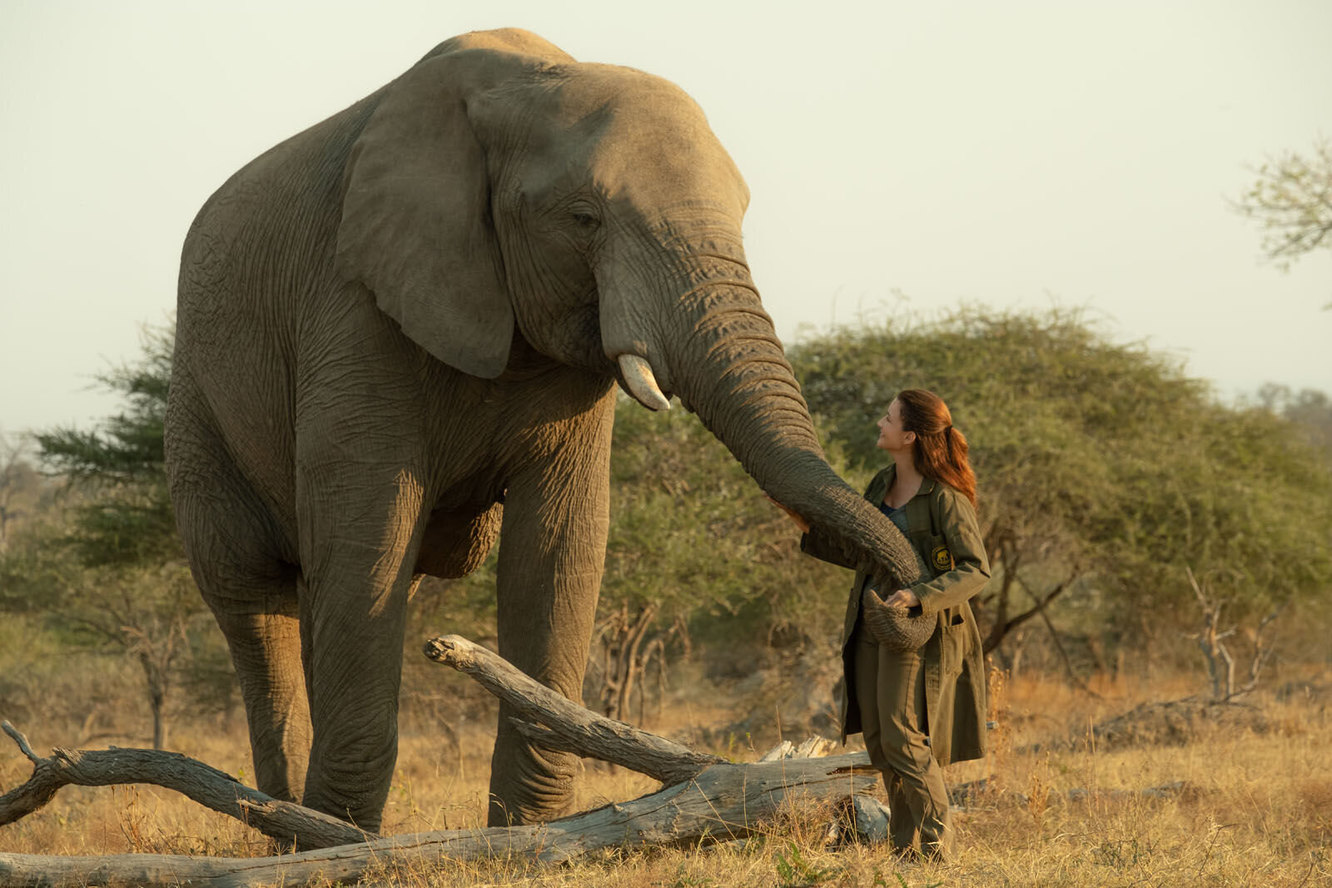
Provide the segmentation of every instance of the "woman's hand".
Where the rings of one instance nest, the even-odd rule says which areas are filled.
[[[793,510],[773,498],[765,493],[766,498],[789,516],[794,523],[798,526],[802,533],[808,533],[810,529],[809,523],[801,516]]]
[[[884,600],[884,604],[888,606],[905,607],[909,608],[919,605],[919,600],[916,594],[909,589],[904,588],[897,590]]]

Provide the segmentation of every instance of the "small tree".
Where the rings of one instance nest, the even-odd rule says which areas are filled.
[[[93,648],[118,650],[139,664],[153,721],[153,747],[162,748],[167,740],[167,706],[175,677],[189,653],[189,627],[206,611],[190,580],[176,530],[164,472],[163,429],[170,373],[172,335],[169,330],[146,330],[143,358],[98,377],[103,386],[125,397],[126,410],[103,421],[95,431],[60,429],[37,435],[41,458],[47,469],[68,479],[81,501],[74,503],[68,527],[53,535],[47,543],[71,558],[78,569],[54,589],[31,589],[58,624],[68,627],[68,641]]]
[[[1222,616],[1227,601],[1208,592],[1189,569],[1185,568],[1186,573],[1202,614],[1203,625],[1195,637],[1206,663],[1213,702],[1227,703],[1254,690],[1262,672],[1273,656],[1274,648],[1267,634],[1269,627],[1280,615],[1290,600],[1282,600],[1257,622],[1256,628],[1248,633],[1252,650],[1245,683],[1237,687],[1235,672],[1235,660],[1226,642],[1240,630],[1237,625],[1222,629]]]
[[[153,749],[165,749],[169,736],[168,705],[172,691],[180,683],[182,666],[191,654],[191,631],[198,617],[208,617],[200,612],[199,597],[187,568],[181,562],[169,562],[164,565],[84,569],[66,590],[60,616],[66,627],[65,638],[75,644],[96,650],[114,650],[131,659],[140,670],[152,721]]]

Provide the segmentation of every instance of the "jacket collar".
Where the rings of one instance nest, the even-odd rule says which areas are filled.
[[[896,466],[894,462],[880,471],[871,484],[869,493],[871,497],[877,496],[876,506],[881,501],[893,484],[896,474]],[[937,485],[937,481],[928,477],[924,477],[920,488],[914,496],[919,496],[931,494]]]

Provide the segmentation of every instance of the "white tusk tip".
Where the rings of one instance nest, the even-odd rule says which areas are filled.
[[[630,395],[646,408],[657,412],[671,409],[669,400],[661,391],[651,367],[645,358],[633,354],[623,354],[617,359],[625,387]]]

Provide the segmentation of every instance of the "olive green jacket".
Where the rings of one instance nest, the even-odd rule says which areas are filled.
[[[921,651],[925,661],[926,712],[918,713],[928,725],[932,752],[940,765],[983,757],[986,749],[986,676],[981,638],[968,600],[983,590],[991,574],[976,515],[968,498],[946,484],[926,479],[917,494],[906,504],[908,540],[924,563],[923,579],[911,586],[925,614],[937,614],[938,626]],[[842,637],[844,675],[842,709],[843,739],[862,730],[853,684],[853,636],[859,615],[861,595],[869,576],[858,571],[846,607]],[[815,529],[802,538],[801,551],[842,566],[855,569],[825,537]],[[895,466],[889,466],[873,477],[864,495],[877,508],[895,480]],[[884,599],[894,590],[877,590]]]

